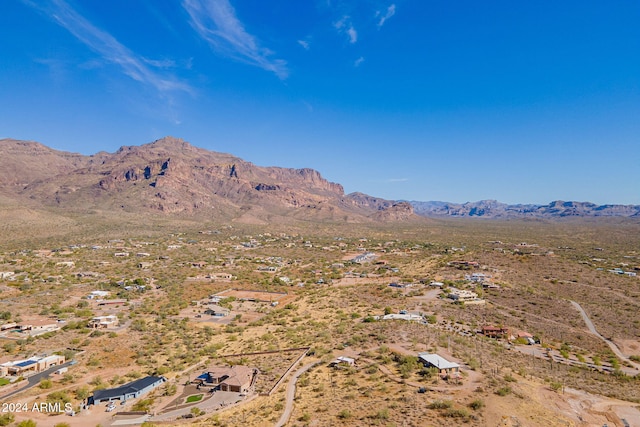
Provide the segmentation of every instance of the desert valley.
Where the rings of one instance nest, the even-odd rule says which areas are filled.
[[[88,156],[53,150],[36,142],[0,140],[0,425],[41,426],[183,425],[212,426],[640,426],[640,209],[636,206],[601,206],[574,202],[513,206],[487,201],[473,206],[386,200],[359,193],[345,194],[342,185],[327,181],[316,170],[258,166],[234,156],[200,149],[180,139],[168,137],[151,143]]]

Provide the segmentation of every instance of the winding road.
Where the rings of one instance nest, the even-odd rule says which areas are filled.
[[[275,427],[281,427],[285,425],[288,421],[291,415],[293,408],[294,401],[296,388],[296,384],[299,377],[311,368],[320,362],[313,362],[304,366],[299,369],[295,373],[291,378],[288,384],[286,394],[286,402],[285,409],[282,415],[279,420],[275,425]]]
[[[44,371],[37,373],[26,378],[27,384],[19,388],[12,391],[7,394],[0,397],[0,399],[5,400],[36,385],[40,383],[41,380],[47,378],[54,372],[62,368],[68,367],[76,363],[73,359],[69,361],[59,365],[55,365]]]
[[[640,370],[640,364],[636,363],[632,361],[618,348],[616,344],[601,335],[596,329],[593,323],[588,316],[584,309],[575,301],[569,300],[570,302],[580,313],[587,326],[588,330],[594,335],[602,340],[609,346],[616,356],[623,360],[627,362],[631,365]]]

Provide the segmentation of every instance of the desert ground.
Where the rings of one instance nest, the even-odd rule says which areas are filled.
[[[640,316],[640,277],[640,255],[637,241],[640,225],[632,220],[542,222],[441,220],[428,225],[332,226],[326,229],[242,224],[179,224],[171,227],[106,229],[45,233],[39,238],[19,239],[21,228],[1,245],[0,313],[4,327],[0,334],[0,366],[58,353],[75,362],[66,371],[43,378],[17,394],[9,394],[26,386],[32,373],[10,376],[0,387],[2,404],[18,403],[61,402],[70,404],[76,416],[16,410],[0,414],[4,426],[32,419],[39,426],[177,425],[270,426],[280,422],[288,426],[603,426],[640,425]],[[206,393],[195,402],[193,380],[210,366],[242,365],[257,369],[258,375],[247,391],[216,401]],[[121,386],[146,376],[162,376],[168,381],[108,413],[104,404],[83,408],[94,391]],[[422,364],[418,353],[435,353],[460,367],[456,374]],[[112,315],[119,321],[96,329],[88,326],[93,318]],[[487,326],[503,328],[509,332],[498,338],[482,335]],[[456,290],[475,295],[464,302],[451,299]],[[205,314],[208,307],[224,307],[225,316]],[[353,359],[353,364],[332,364],[340,356]],[[361,263],[353,259],[364,252],[373,254]]]

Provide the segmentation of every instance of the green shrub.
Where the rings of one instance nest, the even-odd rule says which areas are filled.
[[[476,399],[474,400],[468,404],[469,407],[474,410],[478,410],[484,407],[484,403],[483,400],[479,399]]]
[[[348,419],[352,417],[352,415],[350,411],[346,409],[342,409],[338,414],[338,418],[343,419]]]
[[[0,416],[0,426],[7,426],[14,422],[14,415],[10,413],[6,413],[1,415]]]
[[[505,396],[511,393],[512,391],[512,390],[508,385],[497,390],[496,391],[495,393],[500,396]]]
[[[463,408],[449,408],[442,413],[443,416],[451,418],[465,418],[469,417],[469,414],[467,410]]]
[[[38,387],[44,390],[45,389],[49,389],[51,388],[53,384],[51,380],[49,379],[42,379],[39,384]]]
[[[437,400],[427,405],[428,410],[429,409],[448,409],[452,407],[453,406],[453,402],[448,400],[443,400],[445,401],[439,400]]]

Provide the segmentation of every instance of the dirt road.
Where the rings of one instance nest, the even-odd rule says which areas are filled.
[[[285,425],[288,421],[292,413],[295,394],[296,387],[296,383],[299,377],[311,368],[320,362],[312,362],[302,367],[296,371],[289,381],[287,388],[286,397],[286,404],[285,409],[282,415],[279,420],[275,425],[275,427],[281,427]]]
[[[624,354],[620,350],[617,345],[608,339],[602,336],[596,329],[594,325],[582,307],[576,302],[570,300],[570,302],[580,313],[588,328],[591,333],[599,338],[604,341],[619,358],[627,362],[631,365],[635,367],[636,369],[640,369],[640,364],[636,363],[632,361]]]

